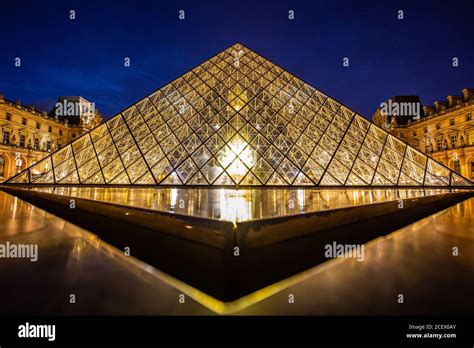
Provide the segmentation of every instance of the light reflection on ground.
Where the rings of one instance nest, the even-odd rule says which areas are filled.
[[[32,190],[41,191],[89,199],[169,212],[230,221],[242,221],[305,213],[347,207],[357,205],[370,204],[409,198],[422,197],[450,192],[449,189],[338,189],[296,189],[276,188],[254,189],[182,188],[137,188],[103,187],[37,187]]]

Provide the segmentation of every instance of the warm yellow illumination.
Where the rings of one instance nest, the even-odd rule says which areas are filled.
[[[245,221],[249,219],[252,213],[252,201],[250,195],[251,193],[247,190],[234,190],[220,189],[220,215],[221,219],[235,223],[239,221]]]
[[[229,101],[230,106],[227,107],[227,111],[231,111],[231,107],[237,111],[241,110],[245,105],[248,101],[248,99],[245,91],[237,84],[234,88],[229,94],[228,103]]]
[[[211,185],[226,186],[243,185],[294,186],[472,186],[471,182],[413,148],[402,143],[364,118],[273,64],[239,43],[228,49],[113,117],[92,131],[43,159],[34,166],[9,179],[8,183],[101,185]]]
[[[244,139],[239,137],[240,138],[233,138],[229,144],[229,148],[226,149],[225,154],[224,162],[229,163],[233,163],[227,168],[227,172],[238,182],[248,173],[248,168],[252,167],[255,162],[255,152],[248,144]],[[234,160],[236,153],[238,158]]]

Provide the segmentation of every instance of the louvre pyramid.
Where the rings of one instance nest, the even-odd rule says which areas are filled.
[[[288,72],[240,44],[235,44],[178,78],[9,180],[9,183],[53,184],[212,185],[325,186],[470,186],[472,183],[314,88]]]

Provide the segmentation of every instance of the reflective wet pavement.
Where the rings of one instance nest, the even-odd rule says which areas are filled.
[[[313,212],[347,207],[358,205],[371,204],[408,198],[423,197],[450,192],[454,192],[447,189],[331,189],[287,189],[283,188],[247,189],[189,188],[138,188],[96,187],[37,187],[32,190],[54,193],[68,196],[77,197],[168,212],[231,221],[244,221]]]
[[[337,259],[332,260],[262,291],[267,294],[263,300],[252,305],[252,297],[241,300],[242,309],[239,314],[254,315],[258,314],[273,315],[281,314],[296,315],[397,315],[417,315],[430,314],[434,315],[467,314],[472,315],[474,308],[474,197],[403,228],[385,237],[381,237],[366,244],[364,262],[358,262],[355,258]],[[288,303],[289,293],[296,299],[292,305]],[[403,303],[398,303],[399,295],[403,295]]]
[[[38,244],[38,262],[32,262],[28,259],[12,258],[0,258],[0,314],[38,314],[45,315],[68,314],[112,314],[133,314],[137,315],[160,314],[211,314],[211,311],[187,296],[185,304],[179,303],[179,295],[184,293],[171,284],[179,283],[174,279],[135,259],[126,256],[113,247],[105,243],[89,232],[6,193],[0,191],[0,244]],[[70,303],[70,294],[75,294],[75,304]],[[186,293],[191,295],[197,292],[190,288]],[[187,285],[182,284],[181,289],[187,289]]]
[[[27,259],[0,259],[0,313],[5,314],[19,313],[36,314],[210,314],[263,314],[267,315],[334,314],[451,314],[472,313],[474,306],[474,213],[474,197],[365,245],[364,262],[353,259],[334,259],[230,303],[223,303],[179,281],[132,257],[127,257],[92,234],[55,216],[0,191],[0,243],[39,244],[39,261],[31,262]],[[404,295],[404,304],[397,303],[399,293]],[[69,303],[71,293],[76,296],[76,304]],[[288,303],[289,294],[295,297],[294,303]],[[180,294],[185,294],[185,303],[180,303]],[[453,255],[453,247],[459,248],[458,256]]]

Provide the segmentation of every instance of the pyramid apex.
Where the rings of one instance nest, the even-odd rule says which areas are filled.
[[[248,49],[245,45],[240,42],[235,42],[232,46],[231,44],[231,48],[246,48]]]

